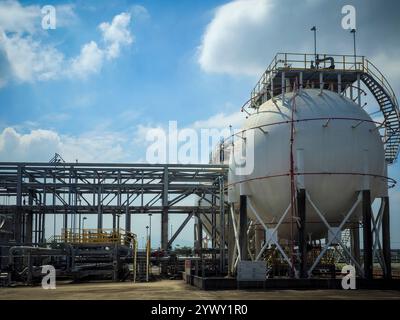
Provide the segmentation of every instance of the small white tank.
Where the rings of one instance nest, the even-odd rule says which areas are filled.
[[[286,93],[284,105],[280,96],[269,100],[260,106],[258,110],[248,117],[244,122],[243,129],[254,134],[254,171],[245,175],[237,175],[237,166],[231,155],[228,181],[229,201],[238,204],[240,192],[247,194],[256,211],[269,227],[274,227],[290,203],[291,199],[290,186],[291,149],[290,145],[292,109],[295,104],[294,119],[299,121],[294,122],[293,162],[296,182],[305,188],[313,201],[332,226],[338,225],[357,199],[357,191],[364,189],[371,189],[371,200],[384,195],[387,191],[387,180],[381,177],[386,175],[386,166],[384,156],[384,147],[379,132],[371,118],[363,109],[351,100],[331,91],[325,90],[321,93],[319,89],[302,89],[293,100],[294,93]],[[307,220],[306,231],[313,240],[327,237],[327,228],[307,201],[306,212]],[[287,218],[278,233],[278,238],[291,239],[291,230],[289,221]],[[250,142],[239,138],[233,148],[233,155],[241,152],[240,145]],[[357,210],[350,222],[359,221],[361,211]],[[248,207],[249,216],[254,219],[254,215]]]

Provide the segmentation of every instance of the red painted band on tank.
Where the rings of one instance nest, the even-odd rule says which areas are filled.
[[[296,172],[293,174],[297,176],[304,175],[342,175],[363,176],[367,176],[375,178],[381,178],[386,180],[392,184],[388,187],[391,188],[398,182],[395,180],[387,176],[372,174],[363,173],[345,172],[304,172],[302,173]],[[288,173],[284,173],[280,174],[257,177],[239,181],[233,183],[227,184],[227,187],[236,185],[237,184],[251,181],[260,180],[279,177],[290,176],[290,175],[289,171]]]

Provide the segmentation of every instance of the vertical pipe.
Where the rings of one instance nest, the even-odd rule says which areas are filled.
[[[247,229],[247,196],[245,195],[240,195],[240,199],[239,220],[239,239],[241,254],[241,260],[248,260],[248,256]]]
[[[337,87],[338,94],[341,94],[342,89],[341,74],[342,73],[338,73],[338,89]]]
[[[285,72],[282,72],[281,75],[281,86],[282,100],[282,104],[284,104],[285,88]]]
[[[226,241],[225,240],[225,210],[224,189],[224,177],[220,175],[219,179],[220,195],[220,271],[222,274],[225,270],[225,245]]]
[[[306,226],[306,194],[305,189],[299,189],[297,192],[297,203],[299,222],[300,224],[298,228],[298,239],[299,243],[298,243],[300,255],[300,265],[299,269],[300,273],[300,277],[303,278],[307,277],[307,267],[306,263],[307,255],[307,249]]]
[[[373,265],[372,244],[373,246],[372,237],[372,231],[371,226],[372,214],[371,205],[370,190],[362,190],[362,201],[363,223],[363,242],[364,246],[363,250],[364,262],[364,275],[366,279],[371,280],[373,277]]]
[[[385,201],[383,214],[382,219],[382,237],[383,255],[386,269],[384,273],[384,277],[387,279],[392,279],[391,256],[390,233],[390,218],[389,201],[389,197],[385,197],[381,199]]]

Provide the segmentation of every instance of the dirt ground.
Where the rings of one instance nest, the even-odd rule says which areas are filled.
[[[204,291],[191,286],[180,280],[163,280],[147,283],[134,283],[130,282],[114,283],[96,283],[74,284],[64,283],[57,284],[57,288],[53,290],[43,290],[41,286],[29,287],[0,288],[0,300],[72,300],[102,300],[100,299],[111,300],[117,299],[124,300],[138,300],[142,299],[155,300],[162,300],[166,299],[179,300],[187,300],[194,299],[203,300],[224,299],[242,300],[251,299],[270,300],[281,299],[285,300],[298,299],[306,300],[321,299],[337,300],[346,299],[378,300],[385,299],[393,299],[400,300],[400,291],[366,290],[272,290],[265,291],[261,290],[235,290],[213,291]]]

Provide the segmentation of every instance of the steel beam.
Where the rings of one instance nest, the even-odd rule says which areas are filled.
[[[193,215],[193,211],[192,213],[189,213],[188,215],[182,223],[178,229],[171,238],[168,242],[168,247],[171,247],[173,242],[174,242],[177,237],[184,228],[188,222],[189,222]]]

